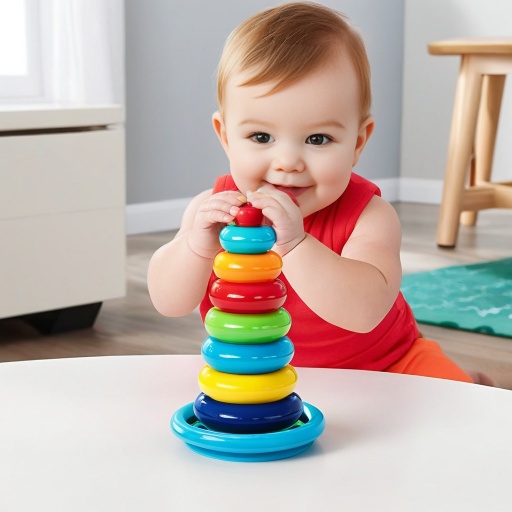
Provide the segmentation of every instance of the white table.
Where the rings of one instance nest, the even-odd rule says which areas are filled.
[[[1,512],[28,511],[219,511],[318,511],[322,510],[369,511],[486,511],[512,511],[512,393],[504,390],[426,378],[357,371],[300,369],[297,392],[308,402],[320,408],[326,417],[326,431],[305,454],[281,461],[257,463],[236,463],[206,458],[196,454],[170,432],[169,419],[176,409],[193,400],[199,392],[196,379],[203,362],[199,356],[128,356],[38,361],[0,364],[0,508]]]

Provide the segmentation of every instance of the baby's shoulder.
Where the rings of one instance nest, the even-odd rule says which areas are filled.
[[[388,202],[378,195],[374,195],[363,210],[360,216],[356,227],[369,229],[373,231],[376,230],[384,229],[389,233],[394,230],[401,231],[400,222],[398,215],[394,207]]]

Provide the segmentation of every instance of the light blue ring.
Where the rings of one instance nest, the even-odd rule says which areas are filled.
[[[247,227],[232,225],[227,225],[220,231],[219,239],[221,246],[227,251],[231,253],[242,254],[263,254],[270,250],[276,242],[276,238],[275,231],[269,226]]]
[[[284,336],[277,340],[278,341],[262,344],[240,344],[226,343],[213,337],[206,338],[201,349],[202,355],[207,364],[216,370],[222,372],[236,374],[258,374],[274,372],[287,365],[291,360],[294,354],[294,345],[288,337]]]
[[[308,449],[311,445],[322,433],[325,427],[325,419],[320,410],[310,404],[304,403],[304,412],[300,419],[304,423],[299,426],[275,432],[260,434],[233,434],[214,431],[207,429],[198,422],[193,411],[193,402],[178,409],[171,419],[171,429],[175,435],[187,444],[190,449],[202,455],[223,460],[243,462],[259,462],[277,460],[291,457],[299,454]]]

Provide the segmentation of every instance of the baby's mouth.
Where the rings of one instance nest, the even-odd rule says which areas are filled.
[[[301,195],[308,190],[309,187],[293,187],[277,185],[274,185],[275,188],[285,193],[298,205],[298,203],[297,198]]]

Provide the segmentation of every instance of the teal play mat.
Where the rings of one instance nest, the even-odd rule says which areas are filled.
[[[423,323],[505,337],[512,337],[512,257],[491,262],[442,268],[427,272],[404,275],[401,290],[410,305],[418,322]]]

